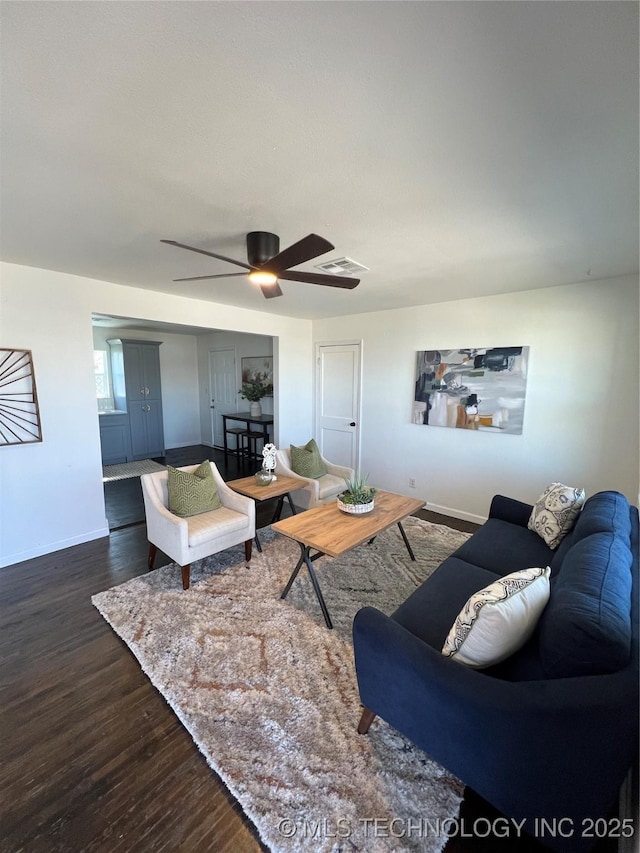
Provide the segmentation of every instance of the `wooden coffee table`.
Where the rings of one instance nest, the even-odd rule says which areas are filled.
[[[307,566],[312,583],[328,629],[333,627],[313,566],[314,561],[325,555],[337,557],[365,542],[372,542],[377,535],[393,525],[397,524],[411,559],[416,560],[401,522],[405,518],[424,506],[424,501],[388,492],[378,491],[375,496],[375,506],[371,512],[359,515],[351,515],[339,510],[335,502],[316,507],[305,512],[273,523],[272,529],[298,542],[301,550],[301,555],[281,596],[282,600],[286,597],[303,564]]]
[[[285,498],[288,500],[293,515],[297,514],[289,493],[301,487],[300,481],[290,477],[277,475],[277,479],[266,486],[257,484],[254,476],[228,481],[226,485],[237,492],[260,502],[278,497],[278,502],[274,511],[271,523],[272,524],[280,518]],[[262,551],[256,529],[255,541],[258,552]]]

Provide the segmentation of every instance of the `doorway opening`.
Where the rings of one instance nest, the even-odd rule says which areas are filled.
[[[242,359],[260,356],[273,357],[277,342],[274,337],[94,313],[92,317],[93,350],[104,353],[105,359],[110,355],[109,339],[118,338],[160,342],[160,374],[163,415],[164,457],[152,456],[154,461],[175,466],[197,464],[208,458],[215,461],[224,479],[233,479],[238,476],[237,459],[225,458],[217,448],[222,446],[222,436],[214,421],[211,401],[219,397],[212,392],[210,353],[217,351],[233,351],[235,355],[235,373],[228,376],[225,393],[229,411],[241,411],[249,408],[248,402],[240,397]],[[144,522],[144,508],[139,477],[102,484],[105,501],[105,514],[110,530]],[[99,414],[98,421],[114,424],[118,417],[108,405],[109,389],[105,387],[108,375],[105,369],[100,375],[102,385],[97,382],[96,405]],[[261,401],[266,412],[274,413],[274,398]],[[107,464],[125,463],[132,460],[109,457]],[[91,353],[95,371],[95,355]]]

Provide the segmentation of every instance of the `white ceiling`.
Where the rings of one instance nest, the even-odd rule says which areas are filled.
[[[634,2],[147,2],[30,2],[1,0],[1,254],[2,260],[296,317],[324,317],[565,284],[638,271],[638,4]],[[267,301],[244,277],[174,285],[174,277],[239,271],[227,264],[159,243],[163,237],[246,260],[245,233],[251,230],[275,231],[284,247],[313,231],[329,239],[337,248],[316,262],[346,255],[369,268],[353,292],[283,281],[283,297]]]

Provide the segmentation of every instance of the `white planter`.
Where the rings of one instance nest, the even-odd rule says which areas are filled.
[[[252,401],[250,404],[250,413],[251,417],[261,417],[262,413],[261,403],[258,401]]]
[[[367,513],[373,510],[375,501],[373,500],[366,504],[353,504],[343,503],[338,496],[337,501],[337,505],[340,510],[346,513],[351,514],[358,515]]]

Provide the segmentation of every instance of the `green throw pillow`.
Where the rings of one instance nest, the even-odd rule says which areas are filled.
[[[195,472],[190,473],[168,466],[168,492],[169,510],[176,515],[182,517],[188,517],[222,507],[209,461],[204,461]]]
[[[326,467],[321,457],[320,452],[314,439],[312,439],[303,447],[298,447],[290,444],[291,463],[291,467],[294,472],[300,476],[317,479],[327,473]]]

